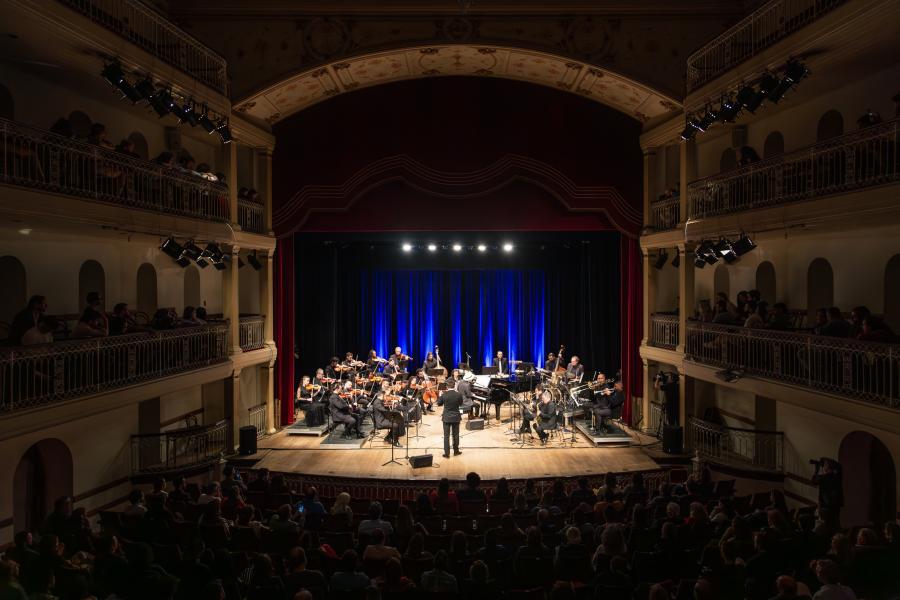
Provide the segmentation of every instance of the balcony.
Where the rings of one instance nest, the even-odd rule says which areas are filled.
[[[679,339],[679,315],[655,314],[650,315],[650,335],[649,339],[650,345],[661,348],[673,350],[677,347]]]
[[[30,188],[112,204],[119,206],[226,223],[229,219],[228,191],[226,187],[191,173],[130,157],[114,151],[0,119],[0,149],[2,156],[0,167],[0,183]]]
[[[691,448],[701,460],[715,464],[774,473],[784,473],[784,432],[758,430],[727,427],[692,417],[688,420],[686,436]]]
[[[680,221],[680,198],[675,196],[651,202],[649,209],[649,225],[657,232],[675,229]]]
[[[241,316],[239,324],[239,339],[240,346],[243,351],[249,351],[259,349],[265,346],[265,316],[254,315],[252,316]]]
[[[95,23],[109,30],[166,63],[208,86],[223,96],[227,96],[227,67],[226,60],[167,20],[150,7],[139,0],[58,0],[63,4],[83,15]]]
[[[238,221],[241,227],[242,231],[263,234],[267,233],[265,225],[264,208],[262,204],[250,200],[238,199]]]
[[[692,93],[702,86],[818,19],[843,3],[845,0],[772,0],[740,21],[725,32],[692,54],[687,61],[687,94]]]
[[[136,333],[113,337],[66,341],[46,345],[0,349],[0,415],[7,414],[122,388],[202,368],[228,360],[228,327],[225,323],[171,330]]]
[[[224,455],[228,454],[227,441],[231,421],[223,420],[212,425],[184,428],[156,434],[132,435],[131,441],[132,474],[136,476],[153,474],[174,473],[210,465],[219,461]]]
[[[690,321],[687,327],[685,355],[686,360],[721,368],[739,368],[747,375],[776,381],[813,390],[870,403],[886,408],[900,409],[900,345],[819,336],[803,333],[741,328]]]
[[[898,158],[898,129],[900,118],[846,134],[798,151],[771,158],[734,170],[690,183],[688,187],[688,201],[689,221],[730,213],[787,204],[897,182],[900,178],[900,162]]]

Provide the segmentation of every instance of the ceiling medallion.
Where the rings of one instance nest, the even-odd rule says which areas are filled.
[[[325,17],[312,19],[304,28],[304,38],[305,46],[310,55],[317,59],[325,59],[345,51],[350,41],[350,35],[346,24],[339,19]]]
[[[443,37],[451,41],[458,42],[465,41],[473,37],[475,28],[472,22],[466,18],[458,17],[444,20],[438,24],[438,31]]]

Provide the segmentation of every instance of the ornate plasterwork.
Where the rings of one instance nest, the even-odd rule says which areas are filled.
[[[507,78],[540,84],[579,94],[612,107],[644,123],[680,107],[678,102],[632,80],[610,71],[568,58],[541,52],[503,47],[448,44],[374,53],[343,60],[297,74],[236,103],[236,110],[246,115],[272,124],[329,97],[349,91],[391,82],[431,76],[479,76]]]

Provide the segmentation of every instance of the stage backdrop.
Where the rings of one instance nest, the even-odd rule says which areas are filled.
[[[421,250],[409,256],[400,251],[400,241],[384,243],[309,240],[310,236],[296,248],[297,276],[306,291],[297,298],[297,334],[300,370],[310,374],[334,355],[342,357],[349,350],[363,358],[371,347],[384,357],[398,345],[413,358],[412,368],[420,365],[425,354],[438,344],[445,366],[455,366],[471,354],[470,365],[475,369],[488,363],[498,349],[513,359],[542,364],[545,355],[565,343],[567,357],[577,353],[590,373],[597,369],[614,374],[620,363],[619,331],[620,233],[610,232],[598,234],[582,234],[565,243],[549,240],[518,243],[509,256],[495,249],[490,256],[471,252],[460,255],[447,250],[433,255]],[[452,234],[443,234],[447,240],[458,238]]]

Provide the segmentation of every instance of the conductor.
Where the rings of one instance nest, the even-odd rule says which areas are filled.
[[[448,380],[447,385],[447,389],[438,399],[437,404],[443,406],[442,420],[443,424],[444,444],[444,449],[443,458],[449,458],[450,446],[450,437],[452,433],[452,443],[455,457],[460,455],[459,444],[459,429],[461,418],[462,396],[456,389],[457,382],[454,380]]]

